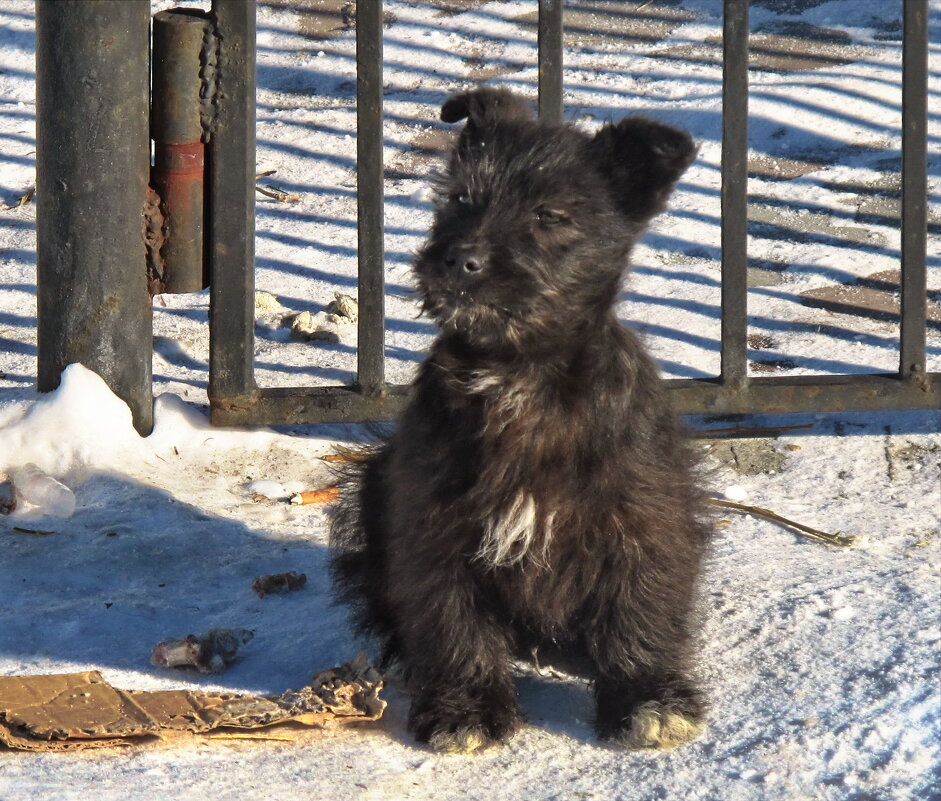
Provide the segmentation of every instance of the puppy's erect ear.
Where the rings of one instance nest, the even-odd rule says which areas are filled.
[[[468,127],[483,128],[490,127],[499,122],[533,120],[533,114],[528,102],[523,98],[505,89],[481,88],[475,90],[461,93],[450,97],[441,108],[441,118],[444,122],[453,123],[466,118]]]
[[[624,214],[634,221],[645,222],[663,209],[675,183],[692,162],[698,149],[691,137],[683,131],[655,121],[640,117],[630,117],[601,128],[590,144],[593,154],[598,161],[601,174],[607,177],[615,199]]]

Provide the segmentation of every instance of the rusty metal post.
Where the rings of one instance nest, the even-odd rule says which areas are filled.
[[[164,240],[159,252],[158,268],[151,280],[153,293],[164,292],[181,293],[198,291],[208,286],[208,275],[204,265],[204,129],[202,121],[202,99],[206,94],[201,66],[210,21],[205,13],[195,9],[171,9],[154,15],[153,42],[151,136],[154,141],[154,164],[151,183],[159,196],[164,228]]]
[[[144,212],[150,166],[148,132],[150,4],[147,0],[101,3],[96,0],[37,0],[37,156],[38,390],[55,390],[64,367],[77,361],[99,374],[132,411],[135,426],[143,435],[152,429],[152,313],[145,272]]]

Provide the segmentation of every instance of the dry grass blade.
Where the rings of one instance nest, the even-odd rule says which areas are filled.
[[[784,517],[768,509],[710,497],[707,502],[712,505],[755,515],[794,529],[808,537],[833,545],[843,547],[850,547],[857,544],[858,538],[854,536],[848,536],[833,534],[807,526],[803,524]]]

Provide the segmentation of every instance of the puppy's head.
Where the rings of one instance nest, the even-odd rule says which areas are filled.
[[[525,100],[505,90],[480,89],[450,97],[440,112],[446,122],[466,121],[437,184],[435,218],[429,238],[418,254],[414,265],[424,309],[445,331],[459,334],[471,345],[511,349],[572,333],[569,323],[599,318],[614,302],[629,250],[651,217],[663,208],[674,184],[693,159],[697,148],[687,134],[648,119],[630,118],[603,127],[592,137],[571,126],[546,125],[536,120]]]

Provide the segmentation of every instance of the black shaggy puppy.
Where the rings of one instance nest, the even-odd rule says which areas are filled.
[[[570,126],[538,123],[522,99],[504,90],[481,89],[450,97],[440,114],[447,123],[467,119],[440,180],[433,228],[415,263],[419,296],[441,331],[414,383],[411,399],[392,437],[363,462],[348,482],[332,535],[334,577],[342,596],[357,606],[359,627],[384,639],[384,659],[402,661],[413,698],[408,725],[416,738],[444,751],[470,751],[510,736],[521,720],[510,664],[521,653],[543,643],[591,664],[599,736],[633,747],[671,747],[697,735],[704,710],[700,695],[688,676],[694,587],[707,537],[687,450],[655,367],[637,338],[622,326],[612,312],[630,251],[646,224],[659,210],[697,151],[689,135],[648,119],[630,118],[602,127],[594,137]]]

